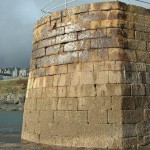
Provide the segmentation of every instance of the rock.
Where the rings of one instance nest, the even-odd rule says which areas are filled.
[[[4,80],[0,81],[0,111],[21,111],[23,110],[23,106],[25,101],[26,90],[27,84],[27,79],[18,79],[16,80],[6,80],[6,81]]]

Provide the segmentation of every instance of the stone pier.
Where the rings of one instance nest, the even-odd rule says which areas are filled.
[[[22,139],[38,143],[71,147],[103,148],[114,149],[124,149],[136,147],[150,143],[150,10],[143,8],[119,2],[99,2],[101,3],[86,4],[65,10],[58,11],[43,17],[35,23],[33,37],[33,44],[29,78],[24,112],[22,135]]]

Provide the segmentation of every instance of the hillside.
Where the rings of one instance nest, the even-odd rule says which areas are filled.
[[[25,77],[24,79],[22,78],[23,79],[7,80],[0,80],[0,111],[12,111],[23,110],[23,106],[25,99],[26,90],[27,86],[27,81],[28,81]]]

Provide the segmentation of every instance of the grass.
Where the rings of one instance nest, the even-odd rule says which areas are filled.
[[[27,86],[27,81],[29,80],[25,79],[16,79],[14,80],[0,80],[0,92],[4,91],[11,88],[11,89],[18,88],[16,87],[21,88],[19,87],[26,88]]]

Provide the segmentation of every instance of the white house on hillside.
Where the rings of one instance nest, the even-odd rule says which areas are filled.
[[[18,77],[19,76],[19,72],[20,68],[13,68],[12,75],[12,77]]]
[[[0,80],[8,78],[25,77],[28,77],[29,73],[29,69],[27,68],[20,68],[14,67],[12,68],[8,68],[0,69]]]
[[[5,68],[3,71],[4,74],[12,74],[12,68]]]
[[[24,68],[21,68],[19,71],[19,77],[27,77],[28,75],[28,69]]]

